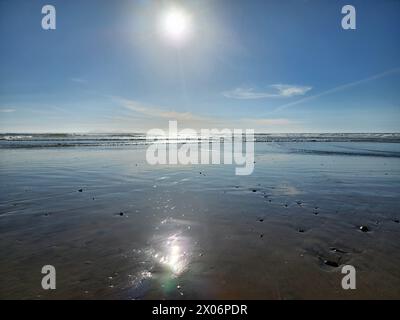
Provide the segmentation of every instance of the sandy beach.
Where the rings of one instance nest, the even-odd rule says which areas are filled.
[[[31,148],[0,148],[1,205],[0,210],[1,240],[0,246],[1,266],[0,299],[273,299],[400,299],[400,147],[399,143],[355,142],[256,142],[255,169],[251,176],[235,176],[233,167],[228,165],[201,165],[149,166],[145,158],[146,145],[118,146]],[[43,291],[40,285],[42,265],[55,265],[57,272],[57,290]],[[352,264],[357,269],[357,290],[343,290],[341,286],[341,265]]]

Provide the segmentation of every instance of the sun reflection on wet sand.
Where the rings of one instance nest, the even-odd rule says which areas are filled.
[[[139,272],[133,279],[131,282],[132,287],[135,288],[140,286],[143,282],[144,281],[152,278],[152,273],[149,271],[146,270]],[[129,279],[130,278],[133,276],[129,275]]]
[[[163,265],[167,266],[170,271],[176,276],[182,273],[187,267],[189,263],[189,256],[187,252],[188,246],[188,242],[187,238],[183,237],[178,234],[173,234],[167,238],[165,242],[161,245],[161,252],[154,254],[154,259]]]
[[[185,295],[180,281],[180,277],[184,272],[188,270],[193,254],[193,239],[188,235],[193,231],[189,227],[191,223],[187,220],[168,218],[162,219],[155,228],[156,233],[151,236],[145,247],[133,249],[133,257],[136,263],[137,268],[130,277],[130,287],[132,296],[136,298],[142,298],[148,292],[159,292],[164,296]]]

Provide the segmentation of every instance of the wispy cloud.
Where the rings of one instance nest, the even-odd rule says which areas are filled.
[[[151,117],[162,118],[171,120],[184,121],[203,121],[208,120],[207,118],[187,112],[180,112],[172,110],[167,110],[157,107],[146,105],[136,101],[119,98],[117,98],[119,102],[121,102],[122,106],[128,109],[142,114]]]
[[[400,72],[400,68],[394,68],[372,76],[370,77],[342,85],[336,87],[311,96],[305,97],[296,101],[288,103],[278,107],[275,111],[280,111],[289,107],[306,102],[316,99],[320,97],[338,92],[347,89],[357,86],[361,84],[381,78],[382,78],[391,74],[399,73]]]
[[[309,86],[304,86],[281,84],[274,84],[269,86],[269,90],[265,91],[257,91],[253,88],[249,88],[239,87],[229,91],[226,91],[222,93],[225,97],[235,99],[245,99],[243,100],[270,98],[277,98],[290,97],[295,96],[304,95],[313,88]]]
[[[0,108],[0,112],[5,113],[11,113],[16,111],[16,109],[8,108]]]
[[[145,116],[145,119],[137,119],[127,115],[118,119],[114,117],[112,120],[120,121],[121,123],[128,122],[134,122],[136,126],[139,120],[140,124],[149,128],[156,126],[162,126],[168,123],[168,120],[176,120],[182,126],[188,126],[195,129],[208,128],[240,128],[245,129],[252,128],[260,131],[279,132],[282,130],[287,131],[299,125],[299,123],[286,118],[258,118],[254,117],[244,118],[220,117],[198,115],[188,112],[180,112],[173,110],[167,110],[167,108],[159,106],[152,106],[133,100],[112,96],[107,96],[117,102],[124,108],[137,114]]]
[[[271,87],[279,91],[278,92],[278,96],[285,97],[289,97],[301,95],[305,95],[306,93],[312,89],[312,87],[308,86],[301,86],[289,85],[279,84],[271,85]]]

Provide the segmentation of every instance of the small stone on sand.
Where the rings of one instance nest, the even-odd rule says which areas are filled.
[[[369,230],[370,229],[366,226],[360,226],[359,229],[363,232],[368,232]]]
[[[332,267],[337,267],[339,266],[338,263],[337,263],[333,261],[328,260],[324,260],[324,264]]]

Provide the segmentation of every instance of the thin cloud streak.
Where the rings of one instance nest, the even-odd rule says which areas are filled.
[[[395,69],[388,70],[384,72],[374,75],[370,77],[366,78],[353,82],[342,85],[339,86],[320,93],[312,96],[306,97],[296,101],[289,103],[283,105],[276,108],[274,111],[280,111],[292,106],[316,99],[320,97],[341,91],[361,84],[381,78],[391,74],[394,74],[400,72],[400,68],[393,68]]]
[[[257,91],[253,88],[247,88],[239,87],[234,89],[230,91],[226,91],[222,93],[225,97],[233,99],[241,99],[248,100],[252,99],[275,98],[286,98],[305,94],[313,88],[309,86],[304,86],[281,84],[274,84],[269,86],[270,90],[268,91]]]
[[[247,128],[245,129],[253,128],[253,129],[261,127],[286,127],[298,124],[298,123],[286,118],[248,118],[226,119],[222,117],[214,117],[202,116],[187,112],[170,111],[158,106],[151,106],[132,100],[126,99],[119,97],[111,97],[117,101],[126,109],[145,116],[148,117],[153,125],[160,124],[159,120],[165,121],[166,125],[168,120],[175,120],[182,125],[192,125],[197,128]],[[130,120],[135,121],[136,119],[125,118],[119,120]]]
[[[157,107],[148,106],[136,101],[118,98],[124,108],[143,114],[147,116],[167,119],[181,121],[205,121],[209,119],[201,116],[195,115],[189,112],[179,112],[172,110],[164,110]]]
[[[16,111],[16,109],[6,108],[2,109],[0,109],[0,112],[5,113],[11,113]]]

